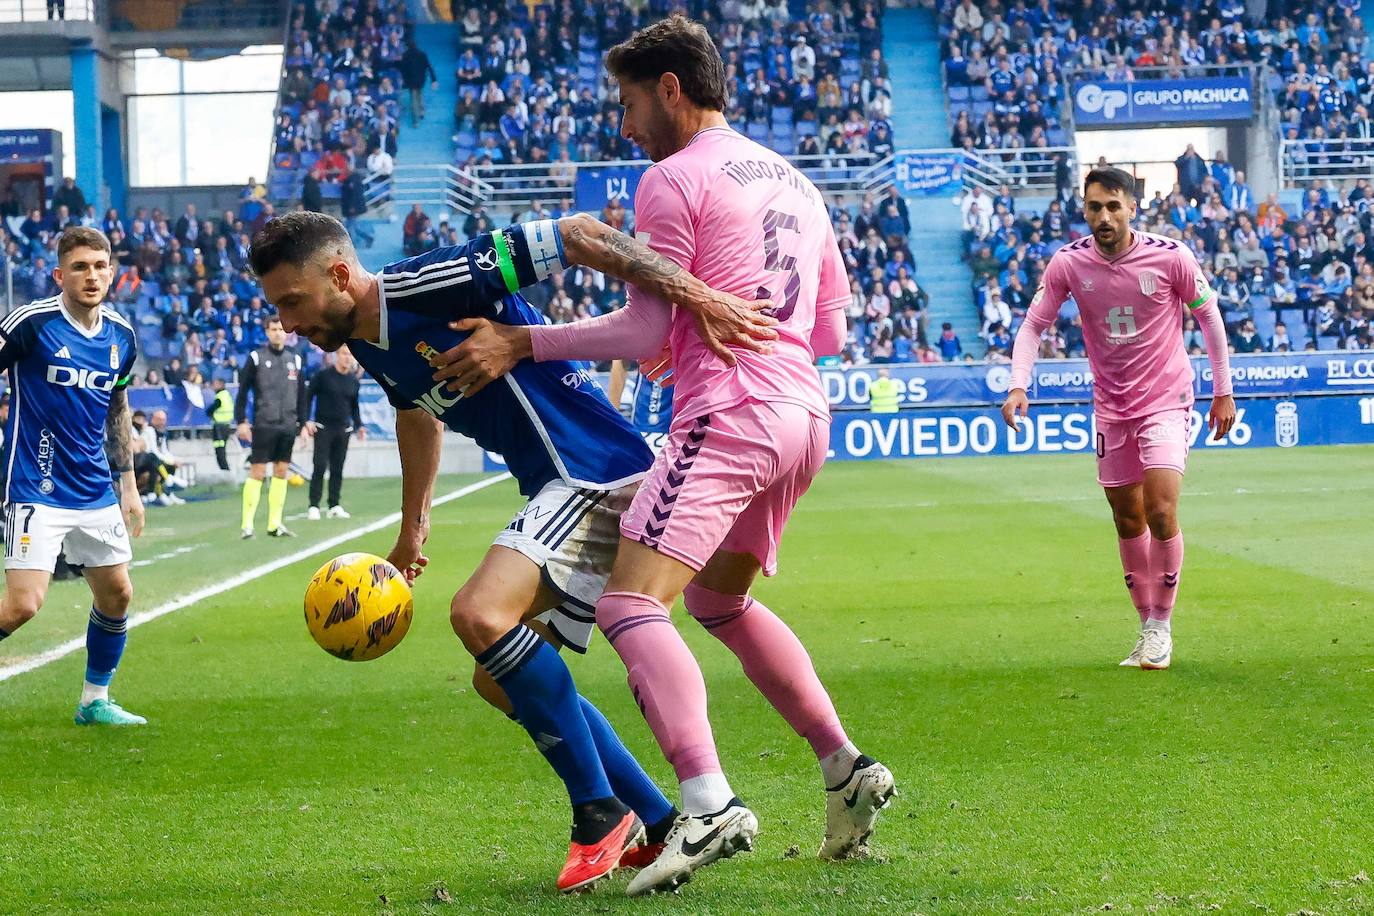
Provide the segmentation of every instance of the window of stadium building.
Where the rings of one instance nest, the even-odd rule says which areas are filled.
[[[177,60],[150,49],[135,50],[126,60],[133,70],[134,93],[127,98],[132,185],[138,186],[203,185],[229,184],[241,181],[245,169],[266,168],[271,146],[272,117],[282,62],[281,46],[251,46],[241,52],[208,60]]]

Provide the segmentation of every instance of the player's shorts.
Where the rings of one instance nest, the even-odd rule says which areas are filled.
[[[1096,449],[1099,484],[1104,487],[1128,486],[1142,482],[1146,469],[1165,468],[1185,473],[1191,430],[1191,410],[1187,408],[1166,410],[1126,421],[1097,421]]]
[[[120,565],[132,561],[132,551],[121,508],[116,504],[96,509],[65,509],[30,503],[10,503],[4,509],[5,539],[5,568],[54,571],[58,556],[64,552],[69,563],[80,566],[103,567]]]
[[[562,599],[561,605],[538,616],[568,646],[581,654],[587,650],[595,630],[595,607],[609,579],[619,544],[619,520],[630,503],[638,485],[632,484],[609,492],[576,488],[559,479],[546,484],[523,508],[492,543],[522,553],[540,568],[544,582]]]
[[[778,546],[789,515],[820,469],[827,455],[830,423],[798,405],[750,400],[726,409],[673,424],[668,440],[621,521],[621,534],[699,571],[718,550],[749,554],[758,560],[766,576],[776,574]]]
[[[252,432],[250,463],[259,464],[286,462],[291,460],[295,442],[299,431],[292,427],[260,427],[254,426]]]

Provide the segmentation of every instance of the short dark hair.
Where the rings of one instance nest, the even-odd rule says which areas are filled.
[[[283,263],[299,267],[326,249],[335,249],[339,254],[353,256],[352,242],[344,225],[336,218],[319,212],[299,211],[271,219],[256,233],[251,244],[249,260],[255,275],[262,277]]]
[[[274,324],[283,325],[282,319],[278,313],[274,312],[262,318],[264,330]]]
[[[718,111],[724,111],[727,99],[723,61],[718,50],[706,29],[702,25],[679,14],[675,14],[633,34],[629,39],[611,48],[606,57],[606,68],[617,80],[637,83],[659,79],[663,74],[671,72],[676,76],[686,97],[702,108]]]
[[[1092,169],[1085,178],[1084,185],[1084,193],[1093,184],[1098,184],[1110,191],[1120,191],[1133,198],[1138,199],[1137,181],[1134,175],[1120,168],[1107,166]]]
[[[103,251],[107,254],[112,254],[111,244],[105,234],[99,230],[87,227],[72,227],[65,230],[61,235],[58,246],[58,257],[59,263],[66,254],[75,249],[83,247]]]

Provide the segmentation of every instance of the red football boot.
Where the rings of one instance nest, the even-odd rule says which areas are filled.
[[[662,842],[656,843],[643,842],[626,850],[620,861],[620,868],[643,868],[656,861],[664,849],[666,844]]]
[[[574,842],[570,844],[567,861],[557,880],[558,889],[565,894],[585,889],[614,872],[628,849],[639,846],[644,842],[645,830],[641,820],[632,812],[628,812],[617,825],[596,844],[586,845]]]

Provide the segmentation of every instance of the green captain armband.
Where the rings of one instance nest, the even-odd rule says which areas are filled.
[[[493,244],[497,255],[498,265],[508,292],[513,293],[521,289],[518,277],[505,234],[503,230],[497,230],[492,233]]]

